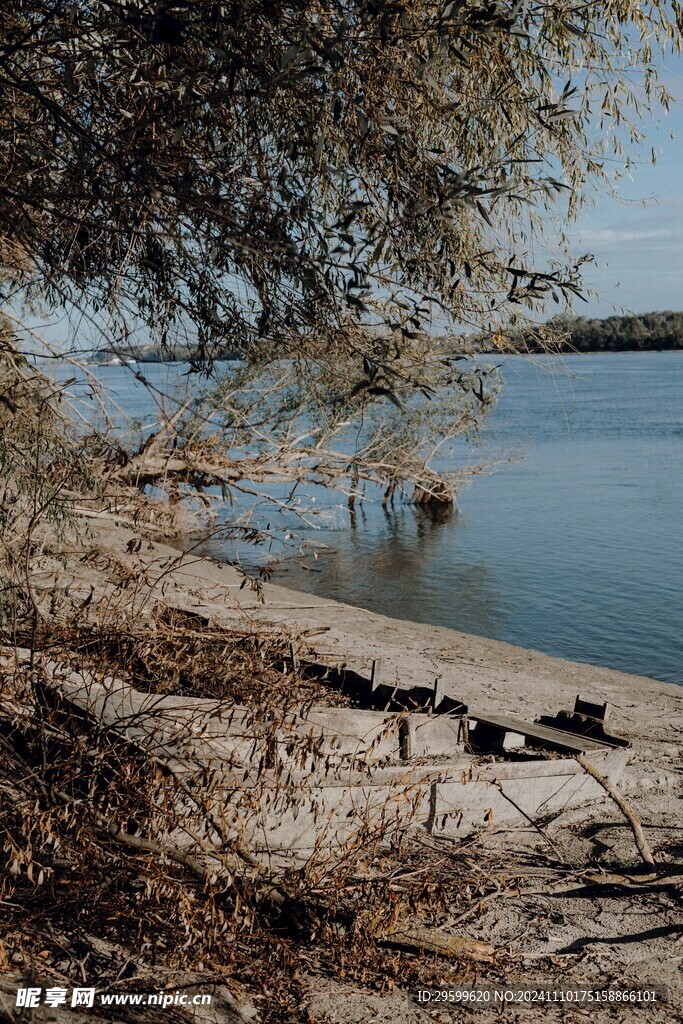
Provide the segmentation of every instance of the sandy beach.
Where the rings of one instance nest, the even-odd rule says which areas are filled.
[[[554,1021],[576,1013],[607,1019],[678,1020],[683,1002],[683,916],[680,909],[683,878],[683,690],[674,685],[573,662],[438,627],[401,621],[266,583],[260,595],[243,585],[243,578],[231,566],[180,552],[174,547],[141,536],[129,526],[103,519],[90,521],[90,545],[145,580],[118,610],[128,619],[141,622],[157,601],[196,614],[211,625],[276,626],[323,660],[366,672],[373,659],[381,658],[383,675],[432,686],[437,677],[446,693],[481,711],[509,712],[530,718],[571,708],[577,695],[614,706],[609,728],[630,743],[630,757],[620,788],[642,823],[656,862],[656,872],[644,872],[629,826],[613,802],[604,799],[544,821],[542,832],[530,827],[494,828],[478,840],[509,885],[499,898],[488,900],[457,925],[458,931],[507,952],[505,977],[481,964],[468,981],[481,985],[511,984],[601,988],[609,985],[631,990],[659,989],[660,1002],[571,1007],[554,1003],[537,1010],[511,1004],[504,1008],[508,1020],[526,1020],[532,1012]],[[351,982],[311,973],[306,982],[310,1012],[331,1024],[460,1020],[463,1013],[486,1020],[500,1012],[484,1005],[462,1008],[418,1001],[416,993],[398,990],[380,994]],[[96,570],[81,565],[71,573],[72,594],[94,592],[93,609],[112,588]],[[451,989],[464,981],[442,963],[443,986]],[[43,564],[44,583],[54,585],[55,564]],[[444,857],[459,857],[458,844],[443,842]]]

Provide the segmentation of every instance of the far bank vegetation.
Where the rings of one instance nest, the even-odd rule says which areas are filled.
[[[664,311],[629,315],[616,315],[605,318],[588,318],[581,316],[566,316],[554,318],[542,328],[513,329],[506,335],[504,343],[500,345],[492,344],[490,337],[482,337],[473,342],[473,350],[494,351],[503,347],[505,351],[527,353],[558,352],[568,354],[573,353],[674,351],[683,349],[683,312]]]

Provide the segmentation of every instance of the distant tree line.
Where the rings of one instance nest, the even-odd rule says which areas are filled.
[[[672,350],[683,349],[683,312],[665,311],[626,316],[612,316],[605,319],[591,319],[582,317],[558,318],[551,323],[557,334],[552,349],[562,352],[603,352]],[[523,351],[548,351],[547,335],[527,330],[510,339],[513,345]]]

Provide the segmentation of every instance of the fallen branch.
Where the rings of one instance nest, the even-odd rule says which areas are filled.
[[[380,944],[399,948],[410,952],[435,954],[450,957],[466,956],[471,958],[490,961],[494,955],[494,947],[465,936],[457,935],[444,935],[433,929],[417,926],[412,926],[383,934],[380,938]]]
[[[628,822],[633,832],[637,848],[644,862],[648,865],[654,867],[655,862],[642,828],[640,821],[621,795],[616,790],[608,778],[604,777],[582,754],[578,754],[574,757],[587,774],[591,776],[605,791],[619,808]]]
[[[187,869],[200,881],[206,885],[211,884],[212,874],[195,858],[174,847],[163,846],[145,838],[106,826],[98,817],[98,824],[93,828],[97,835],[110,838],[136,852],[148,852],[160,858],[165,858]],[[233,878],[229,878],[230,885]]]

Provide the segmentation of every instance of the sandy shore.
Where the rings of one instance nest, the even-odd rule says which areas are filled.
[[[130,602],[145,615],[157,598],[192,610],[215,622],[233,622],[237,619],[281,627],[295,636],[310,634],[305,643],[326,658],[336,659],[352,667],[368,667],[373,659],[382,658],[383,679],[409,676],[417,684],[432,685],[438,676],[446,692],[479,710],[533,714],[550,713],[573,706],[576,695],[613,704],[613,728],[634,743],[636,750],[668,759],[668,745],[673,756],[683,741],[683,687],[592,665],[555,658],[533,650],[437,626],[394,619],[364,609],[265,582],[262,597],[243,585],[243,578],[232,566],[188,553],[181,556],[178,548],[147,540],[140,553],[127,550],[139,535],[129,527],[107,521],[90,523],[93,545],[107,551],[116,559],[156,581],[151,589],[143,586]],[[101,577],[83,570],[83,586],[100,587]]]
[[[565,813],[543,825],[547,837],[565,857],[564,881],[558,886],[520,884],[523,894],[490,902],[462,926],[472,937],[509,951],[510,976],[533,988],[543,984],[600,988],[608,984],[632,988],[669,987],[665,1003],[570,1008],[557,1004],[536,1008],[507,1006],[506,1020],[526,1020],[537,1014],[551,1020],[588,1013],[601,1019],[683,1020],[683,910],[683,688],[594,666],[552,658],[541,653],[439,627],[396,620],[358,608],[265,583],[262,596],[250,591],[234,568],[146,539],[136,552],[137,533],[129,527],[104,520],[92,523],[90,543],[140,578],[121,613],[137,621],[150,614],[157,600],[195,613],[216,624],[247,623],[286,630],[322,658],[366,672],[372,660],[381,657],[383,680],[408,677],[416,684],[432,685],[438,677],[446,693],[481,711],[511,712],[531,717],[573,707],[576,695],[613,704],[612,730],[632,743],[623,789],[642,822],[657,863],[657,877],[642,883],[637,876],[642,867],[629,829],[617,807],[609,801]],[[463,1019],[463,1014],[492,1020],[500,1012],[480,1005],[467,1010],[418,1003],[414,993],[394,992],[384,997],[334,978],[310,978],[310,1009],[325,1021],[351,1024],[355,1021],[398,1022]],[[534,868],[544,874],[551,851],[544,837],[530,827],[494,831],[486,838],[487,850],[509,878]],[[95,591],[93,607],[107,596],[101,573],[83,564],[72,581],[73,593]],[[592,884],[571,881],[590,864],[605,876]],[[477,983],[499,983],[483,969]],[[459,983],[444,966],[444,986]],[[44,565],[45,589],[56,567]]]

